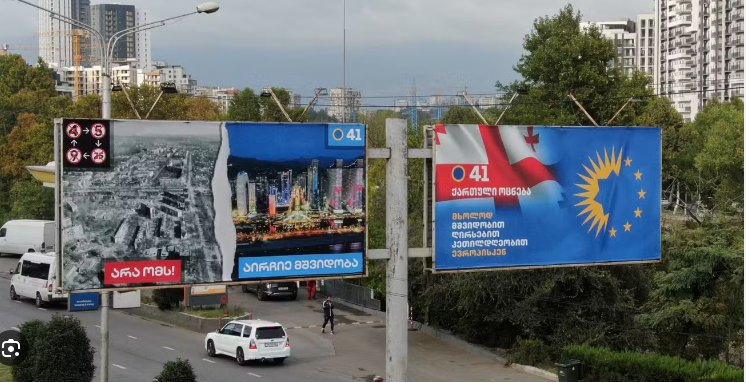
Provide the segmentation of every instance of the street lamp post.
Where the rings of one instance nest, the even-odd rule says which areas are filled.
[[[115,33],[107,41],[99,31],[79,21],[42,7],[25,0],[17,0],[20,2],[48,13],[53,17],[63,22],[87,31],[97,37],[99,48],[101,53],[102,101],[101,118],[106,119],[111,119],[111,69],[113,49],[116,43],[121,37],[141,31],[167,25],[167,21],[178,19],[191,15],[201,13],[209,14],[218,11],[219,5],[215,2],[206,2],[198,5],[195,11],[151,22],[122,30]],[[109,363],[109,351],[108,347],[109,333],[108,327],[109,309],[111,305],[111,292],[101,292],[101,346],[99,351],[101,356],[100,367],[100,380],[104,382],[108,381]],[[61,265],[57,266],[57,280],[61,280]],[[58,163],[57,169],[61,168]],[[57,177],[62,176],[57,173]],[[59,253],[59,248],[55,250]]]

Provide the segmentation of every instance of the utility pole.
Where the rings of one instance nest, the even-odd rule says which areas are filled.
[[[408,160],[407,120],[388,118],[386,122],[386,144],[391,150],[386,169],[386,240],[389,257],[387,264],[386,304],[386,381],[406,381],[408,354],[407,334],[408,308],[408,223],[407,198]]]

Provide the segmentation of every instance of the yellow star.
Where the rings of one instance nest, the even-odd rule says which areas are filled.
[[[639,209],[639,207],[633,212],[635,213],[635,217],[641,217],[642,213],[642,210]]]
[[[641,180],[641,178],[643,174],[643,173],[639,171],[639,168],[638,170],[635,174],[634,172],[635,178],[637,180]]]
[[[627,222],[623,225],[624,227],[625,232],[631,231],[631,227],[632,225],[628,222]]]
[[[610,233],[610,237],[616,237],[617,230],[616,229],[612,227],[609,231]]]
[[[646,193],[642,188],[638,193],[639,199],[644,199],[646,194]]]
[[[632,159],[628,157],[625,160],[625,166],[630,167],[632,162]]]

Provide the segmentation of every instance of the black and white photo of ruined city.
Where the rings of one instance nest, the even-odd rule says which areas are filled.
[[[111,167],[108,171],[92,171],[65,169],[63,179],[63,279],[65,288],[75,290],[117,286],[104,286],[104,262],[134,260],[182,260],[182,283],[222,281],[222,258],[215,236],[214,223],[215,213],[211,185],[221,139],[219,123],[192,123],[122,121],[112,122]]]
[[[326,133],[321,126],[302,129],[289,127],[292,131],[284,132],[280,129],[265,129],[272,132],[273,137],[261,137],[265,132],[252,132],[250,127],[229,127],[228,132],[231,149],[227,167],[232,199],[232,217],[236,230],[236,258],[267,256],[364,252],[366,211],[364,147],[353,150],[331,149],[311,143]],[[235,266],[231,277],[236,278],[237,272]],[[276,146],[271,142],[286,143]]]

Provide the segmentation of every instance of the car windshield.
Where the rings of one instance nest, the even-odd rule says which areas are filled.
[[[285,336],[285,333],[282,327],[277,326],[275,327],[261,327],[256,329],[256,339],[266,339],[281,338]]]

